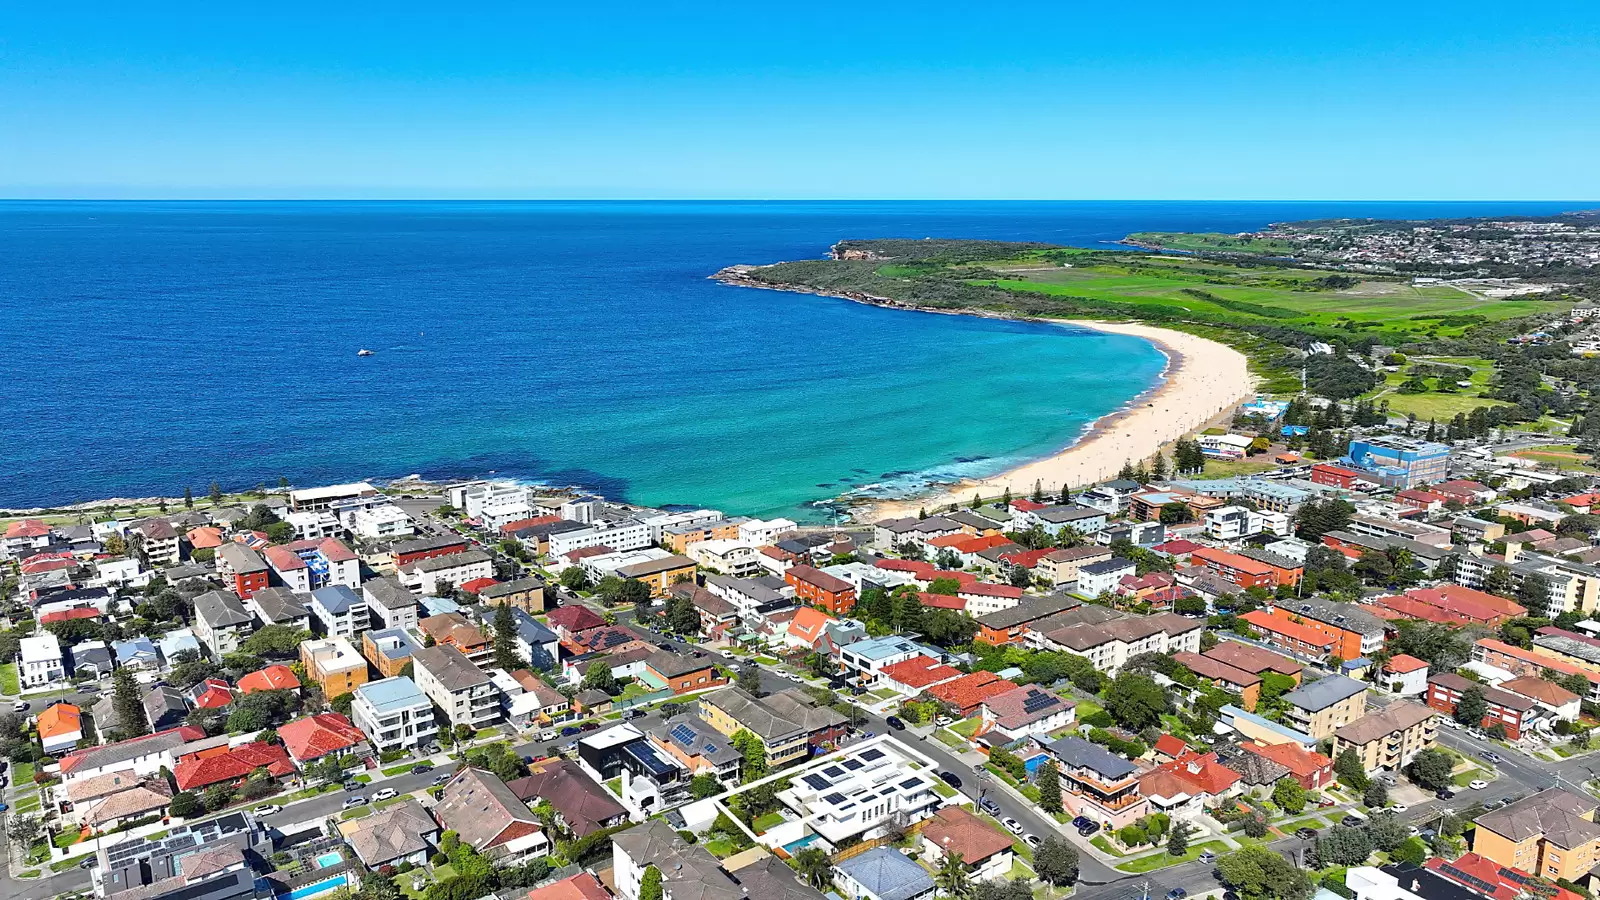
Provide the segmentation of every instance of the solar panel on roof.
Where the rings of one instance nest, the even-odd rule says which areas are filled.
[[[830,766],[822,770],[824,774],[832,778],[838,778],[845,774],[844,771],[837,766]]]
[[[909,778],[902,781],[900,785],[902,788],[909,789],[916,787],[922,783],[919,778]]]
[[[860,754],[861,758],[869,762],[884,758],[886,754],[878,748],[874,747],[866,750]]]
[[[822,790],[830,787],[830,782],[818,775],[812,774],[803,777],[803,781],[814,790]]]
[[[692,745],[695,739],[695,733],[693,729],[684,724],[678,724],[670,730],[669,735],[672,739],[686,745]]]
[[[865,764],[858,760],[853,758],[842,761],[841,765],[852,772],[863,768]]]
[[[826,795],[823,799],[828,803],[836,805],[843,803],[846,798],[842,794],[835,792]]]

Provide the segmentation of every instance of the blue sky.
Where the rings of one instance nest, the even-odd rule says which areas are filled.
[[[426,4],[236,3],[6,4],[0,11],[0,197],[916,198],[1144,199],[1600,199],[1600,4],[1569,2],[1128,3],[1088,5],[1059,1],[1045,4],[493,3]]]

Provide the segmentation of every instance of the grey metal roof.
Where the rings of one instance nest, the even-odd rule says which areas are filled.
[[[238,598],[232,594],[220,591],[211,591],[194,598],[196,616],[214,628],[235,626],[248,624],[254,621],[253,617],[244,607]]]
[[[1331,675],[1314,682],[1305,684],[1281,696],[1284,701],[1295,707],[1312,712],[1323,710],[1356,695],[1363,693],[1366,689],[1366,684],[1341,675]]]
[[[398,581],[391,577],[383,576],[366,581],[362,585],[363,594],[370,600],[388,609],[395,610],[417,606],[417,597]]]
[[[1137,767],[1130,761],[1084,739],[1076,736],[1069,736],[1046,744],[1047,748],[1065,764],[1072,767],[1089,769],[1112,780],[1124,778],[1137,771]]]
[[[441,645],[417,650],[412,657],[413,663],[420,668],[424,668],[451,692],[459,691],[490,682],[489,676],[472,663],[459,649],[450,645]]]
[[[327,585],[314,591],[310,594],[320,606],[331,614],[338,615],[348,612],[353,606],[364,603],[362,597],[349,587],[343,584]]]
[[[836,864],[837,869],[858,883],[878,900],[908,900],[933,890],[934,882],[927,871],[893,847],[880,846]]]
[[[270,622],[276,624],[287,622],[306,617],[309,613],[305,603],[309,598],[304,595],[298,594],[285,587],[270,587],[254,593],[251,599],[262,611]]]

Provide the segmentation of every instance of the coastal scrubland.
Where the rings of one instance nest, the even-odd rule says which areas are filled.
[[[1134,319],[1222,341],[1246,353],[1267,391],[1298,389],[1298,361],[1284,350],[1320,340],[1341,345],[1366,344],[1410,345],[1458,339],[1476,327],[1571,309],[1572,302],[1554,297],[1495,299],[1445,284],[1414,284],[1409,278],[1349,274],[1279,263],[1265,258],[1233,259],[1108,251],[986,241],[841,241],[831,259],[787,262],[740,271],[743,281],[848,296],[919,308],[1060,319]],[[1199,243],[1248,239],[1225,235],[1192,235]],[[1272,248],[1240,246],[1239,252],[1264,253]]]

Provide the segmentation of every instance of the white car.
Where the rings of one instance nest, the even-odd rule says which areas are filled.
[[[390,787],[376,791],[370,799],[374,802],[379,802],[396,797],[398,792]]]
[[[360,796],[353,796],[345,800],[342,805],[342,808],[347,810],[359,806],[366,805],[368,802],[367,798]]]
[[[1408,809],[1407,805],[1402,803],[1393,803],[1388,807],[1388,811],[1395,813],[1405,813]]]
[[[1487,788],[1488,782],[1481,779],[1470,781],[1469,787],[1474,790],[1481,790]]]
[[[935,725],[938,727],[946,727],[954,724],[954,719],[949,716],[938,716],[935,721]]]
[[[801,675],[791,673],[784,676],[789,680],[799,683],[803,683],[806,681]]]
[[[1006,817],[1001,820],[1002,825],[1008,830],[1015,834],[1020,835],[1023,833],[1023,829],[1019,822],[1012,818]]]
[[[255,816],[262,817],[273,815],[281,811],[282,807],[278,805],[270,804],[266,804],[257,807],[252,811]]]

